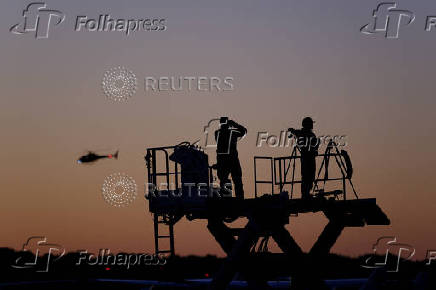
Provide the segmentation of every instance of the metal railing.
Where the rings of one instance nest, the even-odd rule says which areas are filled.
[[[278,187],[278,191],[279,193],[284,191],[286,185],[290,185],[290,198],[293,198],[295,184],[301,184],[302,182],[301,178],[297,180],[296,176],[302,176],[296,172],[296,165],[298,160],[301,160],[301,154],[298,147],[294,147],[290,156],[279,157],[259,156],[254,156],[254,171],[255,193],[256,198],[258,195],[258,186],[261,184],[271,184],[271,194],[274,194],[274,187]],[[321,194],[325,194],[324,189],[327,182],[338,181],[342,181],[341,189],[339,195],[339,190],[334,191],[336,197],[341,194],[345,201],[347,194],[347,182],[348,182],[356,198],[358,197],[353,184],[351,180],[352,174],[351,162],[346,162],[343,155],[347,154],[344,150],[339,151],[337,144],[332,141],[328,144],[324,153],[318,154],[315,158],[321,161],[314,183],[312,191]],[[271,180],[258,180],[258,165],[260,160],[270,160],[271,164],[270,169]],[[330,159],[334,159],[335,163],[341,175],[333,177],[329,176],[330,164]],[[322,173],[324,173],[324,177],[320,177]],[[322,182],[322,189],[320,185]]]

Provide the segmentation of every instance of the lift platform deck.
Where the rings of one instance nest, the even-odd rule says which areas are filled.
[[[188,220],[218,218],[223,219],[247,217],[251,216],[255,212],[262,212],[271,213],[279,211],[287,216],[309,213],[323,212],[328,216],[332,214],[341,214],[351,222],[352,220],[357,226],[372,225],[389,225],[390,221],[377,204],[375,198],[347,200],[334,200],[323,198],[313,198],[309,200],[303,199],[289,199],[286,191],[281,194],[271,195],[265,195],[260,197],[240,200],[236,198],[209,198],[204,200],[204,204],[191,206],[181,206],[182,201],[173,200],[167,203],[167,200],[155,201],[149,201],[153,204],[151,212],[155,214],[160,214],[181,215],[186,216]]]

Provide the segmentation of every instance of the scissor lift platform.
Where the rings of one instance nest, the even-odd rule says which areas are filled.
[[[325,154],[321,155],[326,172],[324,178],[319,178],[321,166],[316,183],[325,183],[329,180],[342,180],[343,189],[325,193],[324,188],[316,187],[317,191],[312,198],[306,199],[293,198],[293,184],[302,182],[294,179],[295,167],[295,161],[298,157],[293,153],[290,157],[271,159],[273,171],[271,179],[271,186],[279,185],[279,194],[265,194],[259,197],[244,199],[220,196],[207,196],[190,200],[183,196],[172,196],[168,190],[159,190],[157,186],[157,177],[162,176],[169,185],[171,176],[175,176],[175,184],[181,184],[178,179],[183,173],[175,162],[171,172],[170,150],[174,150],[178,146],[172,146],[147,149],[147,157],[148,179],[155,187],[148,195],[150,212],[156,217],[163,217],[163,221],[170,227],[170,240],[171,246],[170,253],[174,255],[174,240],[173,225],[185,215],[188,220],[203,219],[208,220],[208,229],[227,255],[225,262],[213,279],[211,289],[226,289],[236,273],[240,272],[247,281],[250,289],[267,289],[268,285],[263,278],[253,274],[245,266],[251,251],[257,244],[259,240],[272,237],[288,259],[293,278],[292,289],[328,289],[313,270],[316,266],[316,261],[328,254],[345,227],[362,227],[368,225],[390,225],[390,220],[377,204],[375,198],[359,199],[350,180],[352,176],[342,161],[342,153],[329,151],[338,148],[330,147]],[[304,254],[285,226],[291,218],[300,214],[322,212],[329,221],[308,254]],[[328,177],[328,159],[331,157],[335,158],[342,174],[340,178]],[[156,151],[164,151],[166,172],[160,174],[156,170]],[[226,223],[242,217],[246,218],[248,221],[244,228],[232,229]],[[345,184],[348,179],[355,195],[355,199],[346,199],[345,192]],[[156,253],[159,253],[158,242],[160,236],[155,222]],[[292,169],[292,181],[285,179],[292,162],[294,162]],[[284,190],[284,185],[291,185],[291,194]],[[275,170],[277,161],[280,168],[278,180]],[[210,168],[210,181],[212,181],[212,169]],[[286,158],[290,160],[287,167],[285,163]]]

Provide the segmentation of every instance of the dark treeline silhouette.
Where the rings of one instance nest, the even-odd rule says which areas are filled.
[[[128,270],[125,265],[91,265],[84,263],[77,265],[81,256],[78,252],[68,253],[56,261],[52,261],[48,272],[36,272],[36,268],[18,269],[12,267],[18,257],[22,257],[27,261],[35,261],[35,256],[29,252],[21,252],[8,248],[0,248],[0,260],[1,282],[26,281],[73,280],[79,283],[88,283],[94,279],[118,279],[151,280],[182,282],[186,279],[212,278],[224,259],[213,256],[188,256],[184,257],[176,256],[168,259],[165,265],[131,265]],[[317,268],[320,272],[320,276],[325,279],[368,278],[373,270],[362,267],[368,256],[362,256],[354,258],[331,254],[322,260],[317,260]],[[269,280],[277,280],[284,279],[290,275],[289,265],[282,255],[270,253],[257,253],[249,257],[245,265],[252,272]],[[388,273],[389,280],[401,281],[402,285],[409,285],[419,272],[431,270],[423,261],[401,261],[401,267],[399,273]],[[38,258],[38,262],[44,265],[47,255]],[[394,255],[390,261],[397,261]],[[385,257],[378,257],[382,261]],[[8,288],[0,287],[2,289]]]

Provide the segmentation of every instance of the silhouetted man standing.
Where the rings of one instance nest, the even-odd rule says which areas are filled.
[[[220,117],[220,129],[215,131],[215,137],[217,144],[217,174],[220,181],[220,185],[223,190],[226,186],[226,184],[230,183],[229,174],[231,174],[235,188],[234,192],[236,197],[242,199],[244,198],[244,193],[242,179],[242,171],[238,157],[237,144],[238,140],[246,135],[247,129],[239,124],[225,117]]]
[[[296,137],[296,144],[300,151],[301,155],[301,173],[302,179],[301,186],[302,198],[306,199],[310,198],[310,192],[314,183],[315,179],[316,169],[316,162],[315,158],[318,154],[319,140],[313,132],[313,125],[314,121],[309,117],[305,117],[302,122],[302,129],[298,130],[291,128],[288,129],[289,132]]]

